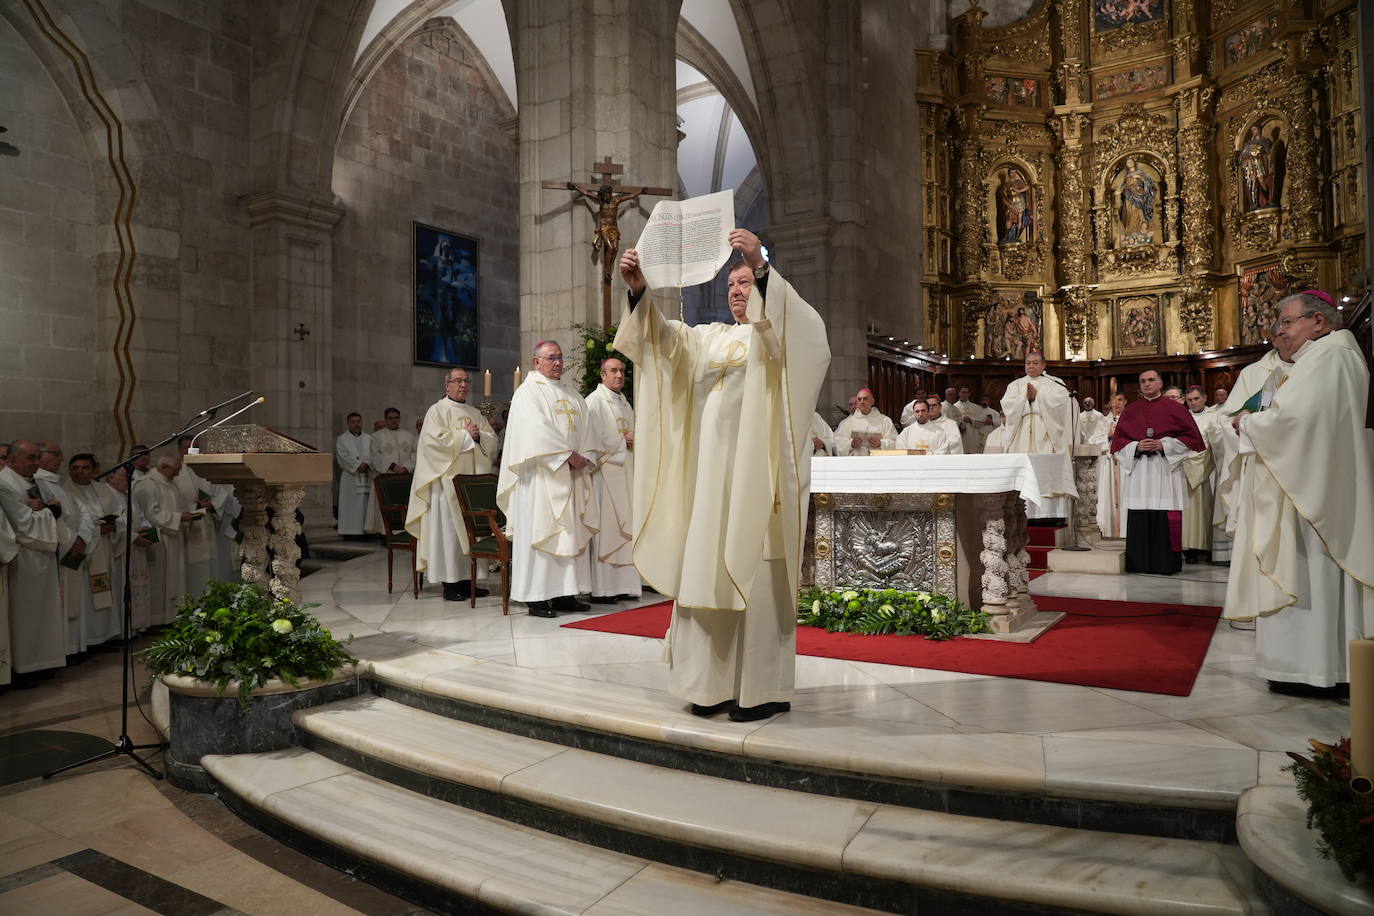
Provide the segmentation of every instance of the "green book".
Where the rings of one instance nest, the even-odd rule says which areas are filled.
[[[143,530],[138,534],[151,543],[158,543],[160,539],[159,530],[155,527],[151,527]]]
[[[1254,412],[1259,412],[1263,409],[1262,404],[1262,396],[1263,392],[1262,389],[1253,394],[1240,408],[1228,415],[1233,417],[1245,411]]]

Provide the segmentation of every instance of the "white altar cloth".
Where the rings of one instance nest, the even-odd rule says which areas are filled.
[[[1063,456],[1050,454],[965,454],[961,455],[927,455],[824,457],[812,457],[811,492],[816,493],[950,493],[984,494],[1018,492],[1027,503],[1042,504],[1041,480],[1056,480]]]

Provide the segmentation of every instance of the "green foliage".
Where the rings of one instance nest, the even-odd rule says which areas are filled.
[[[624,362],[626,367],[626,383],[622,393],[633,404],[633,365],[629,358],[612,347],[617,330],[616,324],[604,329],[595,326],[575,324],[571,327],[579,336],[581,342],[574,353],[565,353],[565,358],[579,381],[580,393],[585,397],[595,390],[600,381],[600,364],[602,359],[613,356]]]
[[[845,632],[863,635],[922,635],[931,640],[945,640],[958,636],[988,631],[988,618],[985,612],[972,610],[954,598],[925,592],[911,592],[888,589],[857,589],[829,590],[813,587],[800,591],[798,606],[798,625],[822,627],[829,632]]]
[[[231,682],[238,682],[238,701],[245,710],[251,701],[250,692],[275,678],[297,687],[300,679],[329,679],[338,668],[357,660],[306,609],[317,605],[301,605],[277,599],[258,585],[211,581],[202,595],[182,603],[174,620],[140,655],[154,677],[168,673],[213,682],[222,693]]]
[[[1361,873],[1374,878],[1374,795],[1357,795],[1351,788],[1350,738],[1341,738],[1334,747],[1314,740],[1309,742],[1315,751],[1310,759],[1290,751],[1289,755],[1295,762],[1284,768],[1294,775],[1298,795],[1308,806],[1307,829],[1316,828],[1321,835],[1316,848],[1322,857],[1334,862],[1347,880],[1355,883]]]

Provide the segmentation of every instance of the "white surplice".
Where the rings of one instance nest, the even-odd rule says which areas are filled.
[[[961,400],[954,404],[955,419],[959,422],[962,443],[966,454],[981,454],[985,434],[979,431],[985,417],[992,412],[971,401]],[[989,426],[988,431],[993,427]]]
[[[865,440],[859,447],[853,447],[852,439],[856,437],[866,440],[874,435],[882,439],[879,448],[890,449],[895,447],[898,431],[890,419],[875,408],[867,414],[856,411],[841,421],[834,434],[835,452],[836,456],[865,456],[869,454],[870,448]]]
[[[588,542],[599,525],[596,503],[592,497],[592,466],[574,472],[566,461],[574,451],[593,461],[600,456],[588,421],[585,400],[558,382],[531,372],[512,398],[498,484],[498,504],[506,516],[512,556],[511,598],[527,603],[574,595],[591,590]]]
[[[1101,445],[1103,454],[1097,459],[1097,503],[1096,519],[1100,534],[1105,538],[1122,539],[1126,538],[1126,514],[1122,506],[1123,481],[1121,467],[1109,446],[1120,416],[1108,413],[1097,427],[1087,444]]]
[[[203,495],[208,498],[213,487],[185,463],[171,481],[178,497],[178,507],[180,512],[193,513],[196,517],[180,525],[184,560],[186,565],[185,582],[185,592],[193,596],[202,594],[211,576],[215,555],[215,522],[209,510],[201,510],[198,504]]]
[[[57,520],[48,509],[31,510],[26,501],[35,482],[23,478],[9,467],[0,466],[0,507],[14,532],[19,553],[3,570],[7,575],[10,604],[10,623],[12,670],[16,675],[65,666],[66,616],[61,603],[57,557],[59,538]]]
[[[810,429],[807,437],[821,440],[822,446],[818,449],[812,442],[813,454],[817,456],[830,456],[835,454],[835,438],[834,433],[818,412],[813,412]]]
[[[1078,427],[1078,440],[1083,443],[1093,442],[1100,426],[1106,423],[1106,416],[1094,408],[1089,410],[1083,410],[1079,412]]]
[[[1054,454],[1062,457],[1059,480],[1050,479],[1043,481],[1043,506],[1027,505],[1027,515],[1032,518],[1068,517],[1069,497],[1076,497],[1077,493],[1073,475],[1072,452],[1077,407],[1066,386],[1061,380],[1047,374],[1034,378],[1022,376],[1009,384],[1001,400],[1002,411],[1006,417],[1007,432],[1003,441],[1003,452],[1029,454]],[[1036,399],[1029,399],[1027,387],[1031,383],[1036,389]]]
[[[337,532],[341,535],[360,535],[375,529],[371,509],[374,499],[372,483],[373,473],[373,464],[376,459],[371,435],[366,433],[355,434],[345,432],[336,439],[335,457],[340,469],[338,484]],[[368,464],[368,470],[359,470],[362,464]]]
[[[122,542],[124,535],[124,497],[101,481],[93,481],[81,487],[68,479],[65,489],[93,521],[93,540],[88,549],[88,559],[83,568],[90,581],[92,596],[92,611],[86,626],[88,643],[94,646],[122,634],[122,595],[117,587],[122,583],[122,570],[117,574],[115,568],[115,542]],[[115,515],[113,532],[109,534],[100,534],[100,519]]]
[[[791,699],[794,684],[797,588],[809,497],[812,446],[806,433],[830,356],[823,320],[773,268],[762,293],[756,285],[747,303],[748,324],[691,326],[665,319],[657,304],[647,299],[623,314],[614,346],[636,363],[635,561],[646,582],[676,602],[666,648],[670,666],[669,693],[680,699],[705,706],[734,699],[743,707]],[[890,420],[875,411],[856,422],[874,425],[892,443],[897,437]],[[849,435],[857,420],[851,415],[837,433],[837,453],[849,455]]]
[[[66,619],[66,652],[70,655],[85,651],[93,643],[89,632],[94,614],[93,599],[87,565],[84,561],[78,568],[72,569],[59,563],[59,586]],[[88,556],[96,538],[96,525],[82,507],[64,488],[61,479],[56,473],[40,469],[33,475],[45,502],[56,502],[62,506],[62,513],[58,520],[59,545],[58,550],[59,561],[68,554],[78,538],[86,544],[85,552]]]
[[[1240,452],[1252,454],[1235,496],[1236,532],[1224,616],[1234,619],[1257,618],[1257,669],[1267,679],[1327,687],[1349,680],[1348,641],[1374,635],[1374,489],[1374,432],[1364,427],[1369,375],[1360,347],[1351,333],[1340,329],[1303,345],[1267,409],[1246,416],[1241,424]]]
[[[175,616],[186,590],[186,570],[181,530],[180,498],[171,481],[159,470],[154,470],[134,485],[133,498],[146,527],[157,529],[157,542],[147,549],[146,557],[149,571],[149,626],[168,624]]]
[[[641,596],[642,584],[633,560],[633,534],[634,518],[632,504],[634,453],[628,446],[624,433],[634,431],[634,411],[623,393],[613,392],[602,383],[586,399],[591,425],[599,443],[600,455],[593,479],[593,498],[598,502],[600,526],[590,543],[591,593],[593,597]]]
[[[456,475],[490,474],[499,441],[485,417],[472,405],[444,397],[431,406],[426,413],[413,459],[411,490],[404,527],[417,541],[416,566],[429,582],[454,583],[471,580],[469,543],[454,482]],[[478,428],[478,437],[475,441],[466,428],[468,421]]]

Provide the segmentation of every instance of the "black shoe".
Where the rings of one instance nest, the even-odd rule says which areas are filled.
[[[575,596],[562,596],[552,600],[551,605],[554,610],[565,611],[585,612],[591,610],[591,606],[578,600]]]
[[[694,703],[690,704],[690,710],[693,715],[704,717],[716,714],[734,706],[735,702],[732,698],[707,706],[700,705]]]
[[[555,618],[558,614],[547,601],[528,602],[528,615],[543,618]]]
[[[461,587],[466,583],[456,583],[444,582],[442,584],[444,601],[458,601],[467,600],[469,596],[466,590]]]
[[[730,712],[729,717],[731,721],[742,722],[761,720],[780,713],[790,711],[791,705],[789,701],[774,701],[750,707],[738,707]]]
[[[606,605],[617,603],[620,599],[615,596],[594,596],[590,598],[591,604]]]
[[[1328,687],[1320,687],[1297,682],[1288,682],[1269,680],[1268,685],[1269,692],[1285,695],[1310,698],[1343,699],[1349,699],[1349,683],[1341,683]]]
[[[472,596],[472,585],[471,580],[464,580],[455,584],[458,599],[463,600],[469,600]],[[476,597],[481,598],[490,594],[488,590],[479,587],[476,591]]]

